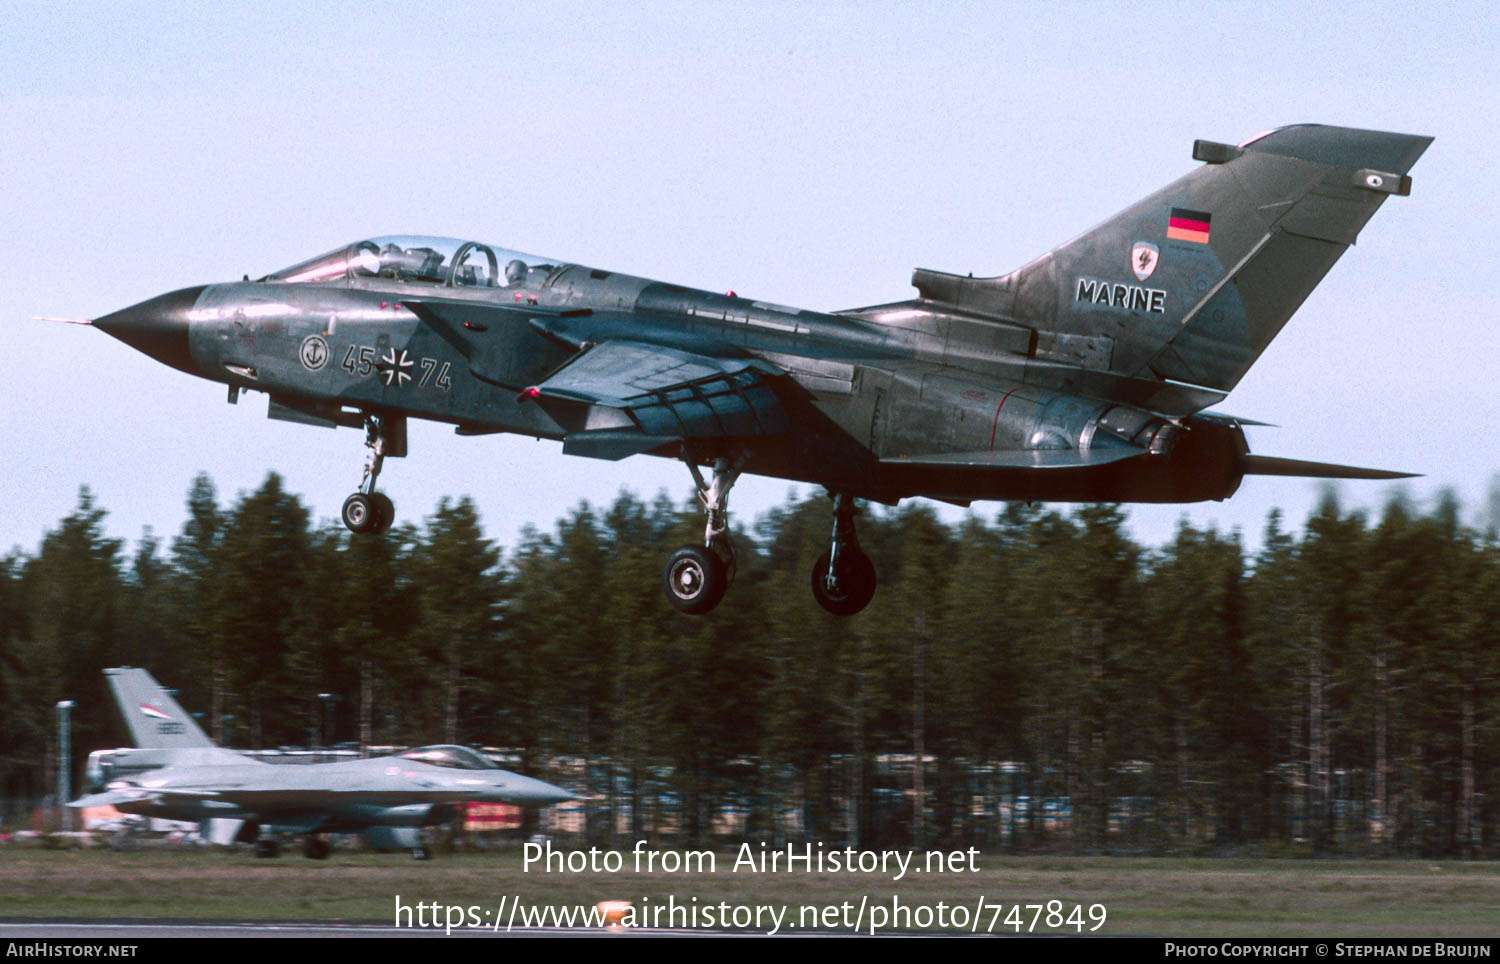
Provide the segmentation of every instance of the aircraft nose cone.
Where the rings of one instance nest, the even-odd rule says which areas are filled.
[[[541,807],[576,799],[575,795],[559,787],[534,778],[520,776],[516,776],[506,781],[505,790],[514,803],[524,806]]]
[[[94,320],[93,325],[134,348],[166,364],[195,375],[189,345],[189,314],[205,286],[197,286],[164,294]]]

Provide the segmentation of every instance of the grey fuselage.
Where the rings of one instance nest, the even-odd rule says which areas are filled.
[[[802,310],[449,239],[393,238],[359,242],[256,281],[184,289],[97,319],[101,329],[178,368],[243,389],[269,392],[271,417],[321,425],[375,426],[383,455],[405,455],[405,416],[449,422],[462,434],[513,433],[562,440],[565,452],[608,459],[648,453],[820,485],[843,495],[894,503],[901,499],[1183,502],[1227,498],[1246,474],[1392,479],[1403,474],[1250,455],[1239,420],[1203,413],[1233,388],[1388,197],[1410,193],[1409,172],[1432,138],[1320,125],[1292,125],[1234,145],[1198,141],[1193,148],[1199,167],[1008,275],[982,278],[918,269],[913,300],[834,313]]]
[[[102,797],[122,812],[176,820],[197,821],[213,818],[244,820],[307,833],[360,831],[374,826],[421,826],[437,822],[452,804],[467,802],[505,803],[525,807],[541,807],[571,799],[573,795],[551,784],[502,769],[456,769],[393,756],[331,763],[278,765],[248,760],[207,765],[171,765],[111,781]]]
[[[359,411],[405,415],[451,423],[463,434],[513,433],[556,440],[595,427],[599,406],[539,404],[521,395],[586,345],[622,338],[694,351],[732,352],[766,360],[786,372],[793,385],[781,393],[797,429],[777,434],[706,440],[692,455],[707,463],[731,441],[746,453],[745,471],[818,484],[887,503],[918,494],[955,501],[1020,498],[1066,500],[1185,501],[1225,497],[1239,481],[1227,463],[1188,475],[1176,470],[1193,456],[1193,446],[1178,446],[1170,466],[1166,457],[1101,469],[1052,469],[1040,474],[1021,466],[963,472],[890,459],[953,451],[1045,451],[1135,440],[1141,451],[1176,428],[1146,408],[1099,400],[1069,389],[1090,374],[1043,356],[1035,332],[1019,326],[896,305],[852,315],[806,311],[564,263],[506,288],[469,288],[384,278],[343,278],[329,282],[250,281],[185,289],[136,306],[186,318],[189,351],[166,360],[189,373],[272,395],[272,417],[323,425],[358,425]],[[403,304],[407,299],[438,299],[460,315],[465,304],[476,308],[467,355]],[[1133,390],[1130,381],[1095,372],[1101,393]],[[395,350],[411,364],[390,378],[378,364]],[[1197,436],[1238,434],[1238,427],[1204,422]],[[1101,430],[1101,420],[1111,412],[1119,431]],[[314,336],[327,346],[310,354],[303,347]],[[679,458],[680,448],[671,444],[655,454]]]

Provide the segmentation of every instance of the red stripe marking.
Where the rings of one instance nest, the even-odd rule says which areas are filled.
[[[1195,231],[1208,232],[1210,229],[1210,222],[1189,219],[1177,217],[1173,217],[1169,219],[1169,227],[1181,228]]]
[[[1006,401],[1016,389],[1013,388],[1005,393],[997,406],[992,427],[992,434],[990,444],[990,451],[993,451],[996,434],[998,426],[998,419],[1002,408]]]

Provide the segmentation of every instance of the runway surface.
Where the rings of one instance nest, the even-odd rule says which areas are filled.
[[[494,931],[487,928],[465,928],[446,933],[443,928],[401,928],[379,924],[349,924],[232,922],[103,922],[83,923],[38,921],[0,923],[0,941],[47,939],[81,941],[182,938],[416,938],[571,937],[575,938],[639,936],[644,937],[733,937],[764,936],[749,932],[730,932],[699,929],[553,928],[517,928]],[[854,936],[829,933],[817,935],[799,932],[798,936]]]

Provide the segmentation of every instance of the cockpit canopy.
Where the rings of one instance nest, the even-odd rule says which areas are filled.
[[[360,241],[266,276],[263,281],[289,283],[346,283],[360,280],[383,279],[412,284],[463,287],[507,288],[523,285],[532,270],[549,270],[557,264],[555,260],[494,247],[477,242],[448,238],[408,236],[389,236]]]
[[[434,745],[410,749],[397,754],[397,757],[439,767],[469,770],[488,770],[499,769],[496,765],[476,751],[466,747],[455,745]]]

